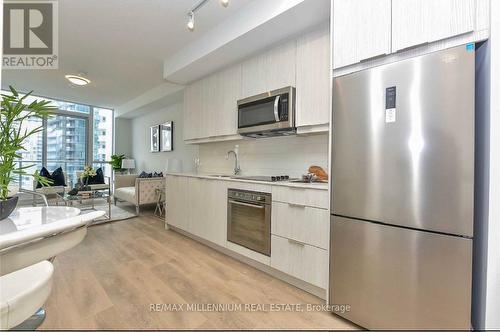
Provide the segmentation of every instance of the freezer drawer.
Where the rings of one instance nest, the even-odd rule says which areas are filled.
[[[474,178],[474,84],[475,62],[474,52],[466,49],[466,45],[443,51],[374,68],[334,79],[333,118],[332,214],[472,237]]]
[[[463,238],[419,231],[332,216],[331,221],[331,231],[330,304],[348,304],[352,308],[341,316],[369,329],[470,329],[471,300],[472,240]]]

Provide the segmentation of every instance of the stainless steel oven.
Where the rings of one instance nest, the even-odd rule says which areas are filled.
[[[268,256],[271,254],[271,204],[272,202],[270,193],[257,192],[234,189],[228,189],[228,203],[227,240],[231,242],[242,246]]]
[[[238,133],[242,135],[257,138],[261,137],[280,136],[295,134],[296,130],[295,125],[295,87],[284,88],[264,93],[243,99],[238,101]]]

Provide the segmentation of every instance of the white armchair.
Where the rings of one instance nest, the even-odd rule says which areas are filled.
[[[40,194],[44,195],[49,204],[54,204],[58,205],[58,203],[62,201],[61,197],[58,194],[63,193],[70,191],[72,187],[71,181],[65,172],[64,175],[66,186],[42,186],[41,188],[37,188],[37,181],[33,179],[33,191]],[[35,205],[36,200],[37,196],[33,194],[33,205]]]
[[[156,189],[165,187],[165,177],[139,178],[137,174],[125,175],[115,175],[114,192],[113,194],[115,205],[117,200],[122,200],[134,204],[136,208],[137,215],[140,213],[140,205],[157,203],[157,196]]]

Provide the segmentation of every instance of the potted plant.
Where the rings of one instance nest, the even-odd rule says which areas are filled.
[[[121,168],[122,162],[122,160],[125,159],[125,155],[122,154],[120,155],[115,154],[111,156],[111,161],[108,162],[111,166],[114,172],[122,172],[125,170]]]
[[[7,218],[16,206],[18,197],[9,197],[9,186],[11,182],[15,182],[21,175],[29,175],[33,177],[42,185],[49,185],[52,181],[39,175],[38,170],[33,174],[28,174],[26,170],[34,165],[27,165],[19,166],[17,161],[21,158],[20,151],[25,150],[24,144],[29,137],[43,130],[43,125],[29,130],[22,124],[26,121],[32,118],[45,118],[57,108],[49,105],[50,101],[36,100],[27,105],[25,102],[27,97],[31,95],[32,91],[22,96],[11,86],[9,86],[12,95],[2,94],[0,118],[0,220]]]

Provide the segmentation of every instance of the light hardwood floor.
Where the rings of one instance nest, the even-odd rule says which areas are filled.
[[[234,329],[282,328],[309,329],[352,329],[354,326],[328,312],[269,312],[270,304],[301,304],[305,310],[307,304],[321,304],[322,300],[236,260],[172,231],[164,230],[162,220],[147,215],[138,218],[106,224],[89,228],[88,235],[80,245],[58,256],[55,260],[55,273],[52,293],[45,307],[48,315],[40,329],[213,329],[217,328]],[[265,311],[209,312],[186,311],[186,304],[252,304],[265,306]],[[150,311],[150,305],[157,304],[184,304],[184,311]]]

